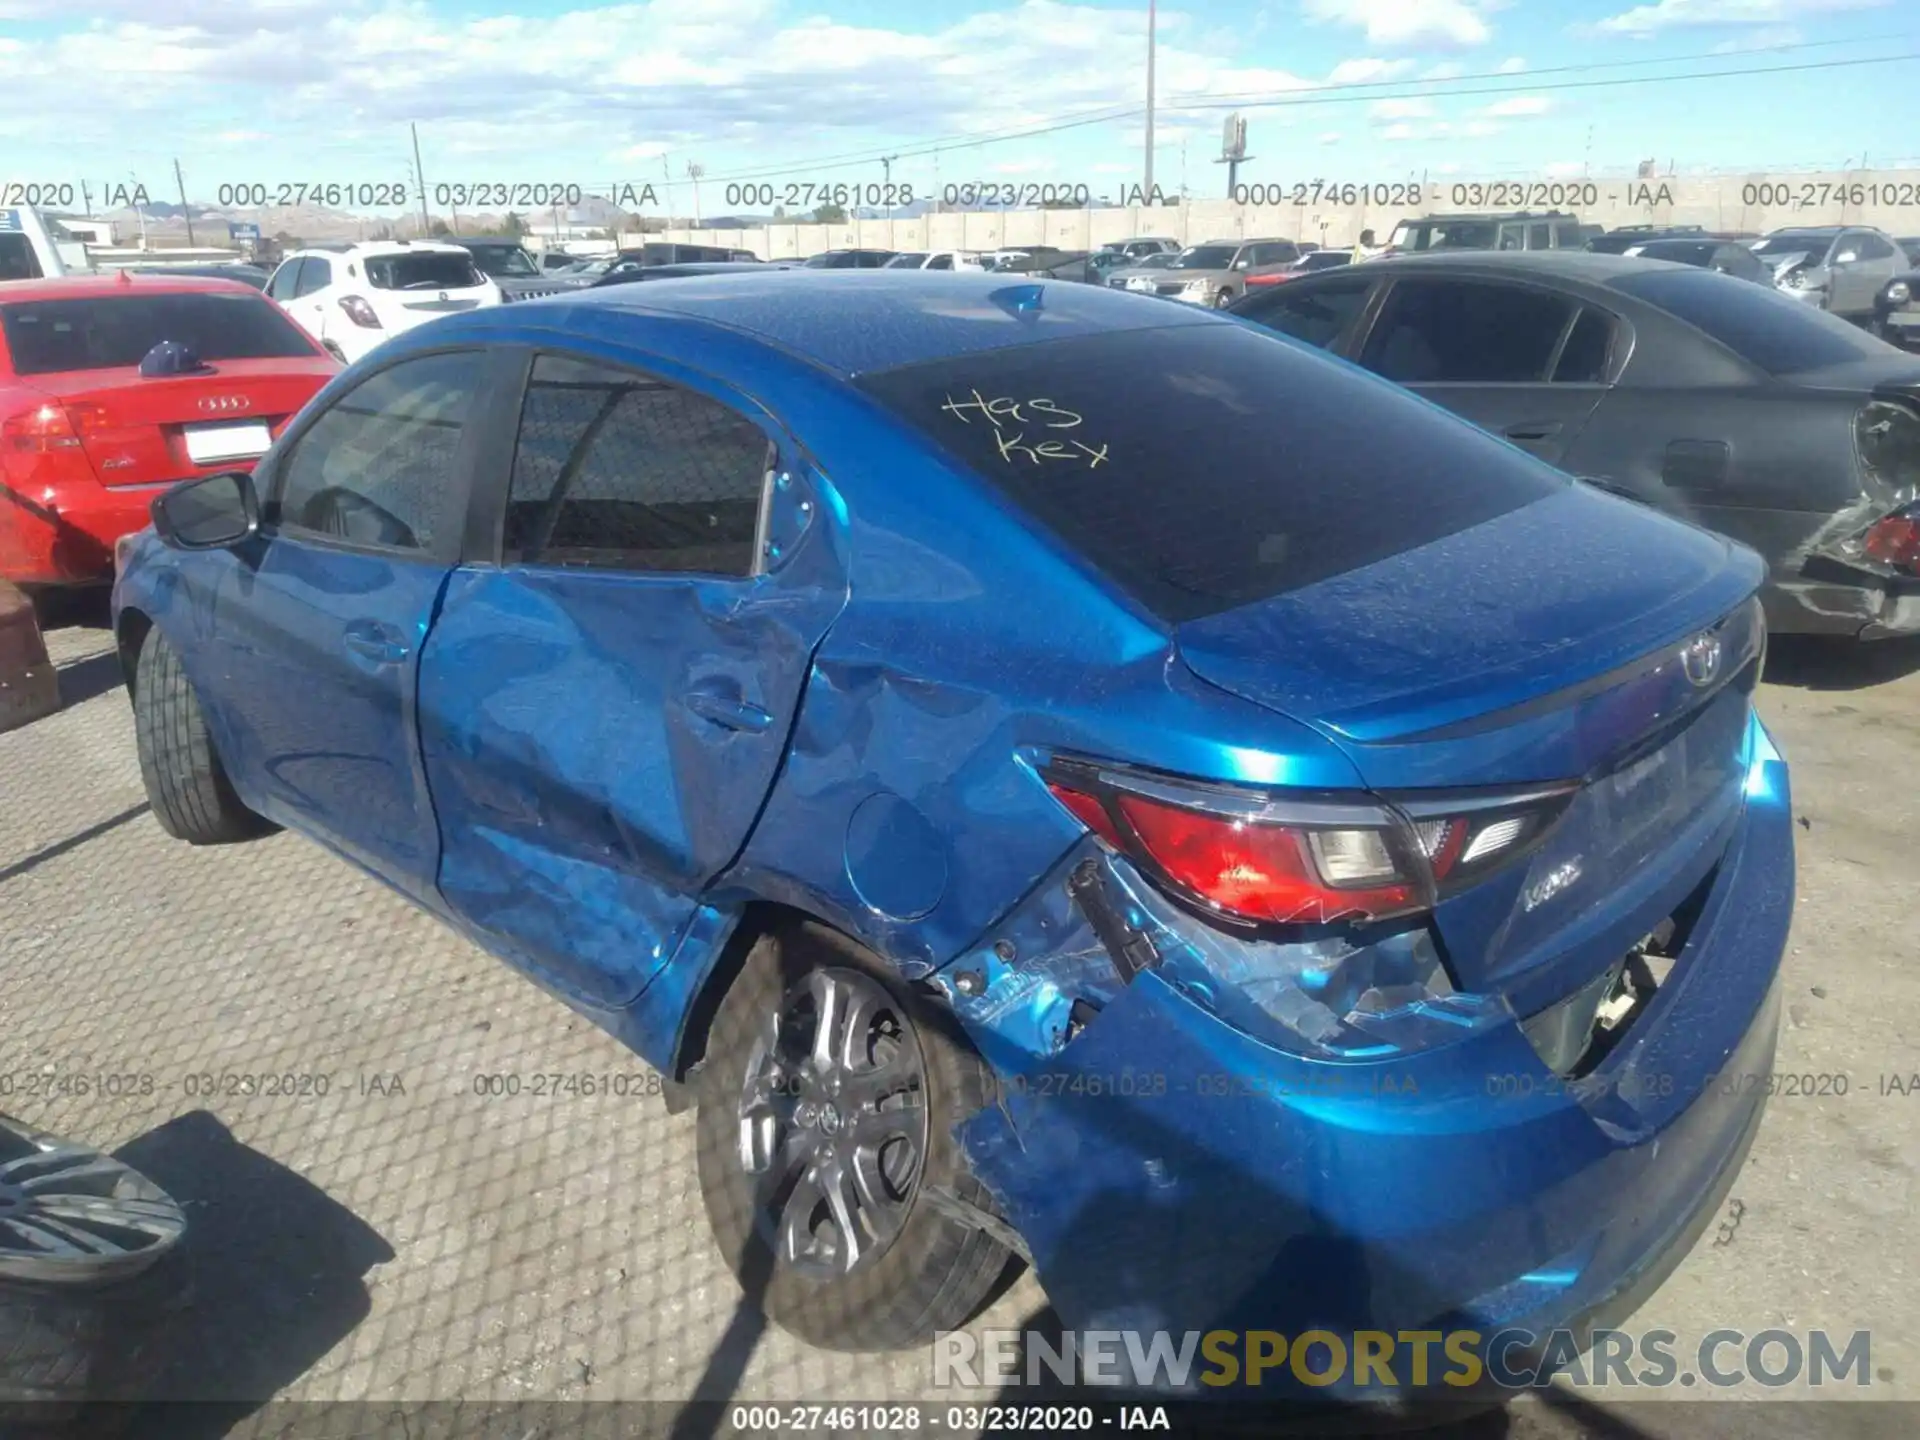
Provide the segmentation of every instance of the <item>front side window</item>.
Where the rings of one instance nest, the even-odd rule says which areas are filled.
[[[299,277],[305,263],[304,258],[296,257],[285,262],[275,271],[268,285],[268,294],[275,300],[284,301],[297,296]]]
[[[419,357],[382,370],[340,398],[298,438],[281,473],[265,522],[283,531],[335,538],[352,543],[403,549],[429,549],[441,531],[459,487],[456,466],[460,437],[480,385],[484,357],[477,351]]]
[[[946,253],[935,254],[925,267],[931,270],[949,271],[953,269],[953,257]]]
[[[1168,268],[1176,270],[1222,270],[1230,267],[1236,255],[1236,247],[1221,245],[1203,245],[1191,248],[1179,255]]]
[[[0,234],[0,281],[41,278],[42,271],[38,258],[27,236],[16,233]]]
[[[503,559],[520,563],[744,576],[754,572],[760,506],[774,454],[765,432],[736,411],[697,392],[631,371],[550,355],[537,359],[524,401],[503,533]]]
[[[1539,290],[1493,283],[1420,279],[1400,281],[1395,285],[1361,355],[1361,364],[1399,383],[1520,383],[1546,380],[1547,365],[1572,314],[1572,304],[1564,298]]]

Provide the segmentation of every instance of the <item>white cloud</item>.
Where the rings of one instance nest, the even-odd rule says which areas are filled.
[[[265,132],[241,129],[220,132],[214,138],[219,144],[238,144],[262,141],[271,138]]]
[[[782,0],[575,0],[561,13],[478,16],[408,0],[108,0],[77,10],[64,0],[0,0],[0,14],[67,27],[0,43],[0,137],[15,169],[56,155],[89,172],[135,168],[154,189],[176,145],[185,161],[234,131],[264,134],[243,178],[340,178],[406,173],[409,121],[417,121],[429,175],[442,176],[462,156],[463,179],[615,179],[591,172],[627,164],[627,176],[655,180],[661,154],[703,162],[716,180],[791,157],[857,151],[938,136],[1026,127],[1060,115],[1137,105],[1140,36],[1106,10],[1068,0],[1006,0],[935,29],[812,17],[795,20]],[[1300,91],[1315,82],[1281,69],[1237,63],[1232,34],[1211,31],[1163,16],[1158,78],[1162,97]],[[947,157],[972,179],[1005,150],[982,150]],[[1218,111],[1195,117],[1195,141],[1209,145],[1220,129]],[[74,105],[73,76],[112,105]],[[853,179],[845,166],[798,178]],[[1120,127],[1079,133],[1117,143]],[[1171,124],[1159,138],[1178,144]]]
[[[1318,143],[1322,145],[1330,145],[1340,142],[1342,138],[1341,132],[1328,131],[1321,134],[1317,137]]]
[[[1521,73],[1527,69],[1527,63],[1523,57],[1509,57],[1497,67],[1499,74],[1510,74]]]
[[[1094,174],[1131,174],[1136,167],[1129,165],[1112,162],[1095,163],[1091,168]]]
[[[1497,101],[1485,107],[1482,113],[1494,117],[1513,117],[1536,116],[1544,114],[1552,108],[1552,102],[1548,97],[1540,95],[1519,95]]]
[[[1331,85],[1368,84],[1400,78],[1412,70],[1415,62],[1408,59],[1357,58],[1337,64],[1328,75],[1326,83]]]
[[[1768,25],[1826,13],[1883,8],[1893,0],[1657,0],[1600,20],[1594,28],[1603,33],[1643,37],[1671,29],[1729,25]]]
[[[1424,80],[1448,80],[1458,78],[1470,72],[1467,66],[1459,62],[1448,61],[1436,64],[1423,71],[1420,78]]]
[[[1423,97],[1385,98],[1369,105],[1369,113],[1376,120],[1405,120],[1431,117],[1435,113],[1432,101]]]
[[[1713,47],[1713,54],[1736,54],[1782,47],[1796,46],[1804,41],[1804,32],[1796,26],[1785,25],[1765,27],[1722,42]]]
[[[1551,162],[1545,167],[1545,172],[1549,177],[1558,178],[1564,178],[1583,174],[1586,167],[1582,162],[1568,161]]]
[[[1471,121],[1460,127],[1460,135],[1469,138],[1483,138],[1499,133],[1502,127],[1486,119]]]
[[[1466,47],[1487,43],[1492,33],[1483,14],[1494,7],[1483,0],[1302,0],[1302,10],[1311,21],[1362,28],[1369,43],[1392,48],[1443,47]]]
[[[1451,137],[1457,132],[1451,123],[1437,120],[1423,123],[1403,121],[1386,126],[1378,131],[1379,137],[1384,140],[1402,142],[1430,142]]]

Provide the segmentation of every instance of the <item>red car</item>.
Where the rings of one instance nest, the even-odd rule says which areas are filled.
[[[115,540],[148,524],[151,499],[174,482],[253,465],[294,414],[341,368],[270,300],[244,284],[225,280],[119,274],[8,282],[0,287],[0,577],[27,589],[110,581]]]

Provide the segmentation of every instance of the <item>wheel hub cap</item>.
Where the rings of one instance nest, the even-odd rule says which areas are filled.
[[[832,968],[806,975],[788,991],[745,1068],[739,1110],[739,1161],[755,1182],[755,1224],[785,1266],[821,1278],[838,1277],[870,1263],[888,1248],[904,1223],[918,1185],[927,1145],[926,1083],[923,1054],[911,1022],[886,987],[859,971]]]

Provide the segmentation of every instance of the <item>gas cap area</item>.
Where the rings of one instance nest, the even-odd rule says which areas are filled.
[[[945,894],[949,873],[946,844],[930,822],[909,802],[897,795],[883,791],[864,800],[850,818],[845,844],[845,869],[850,883],[866,906],[893,920],[915,920],[928,915]]]

